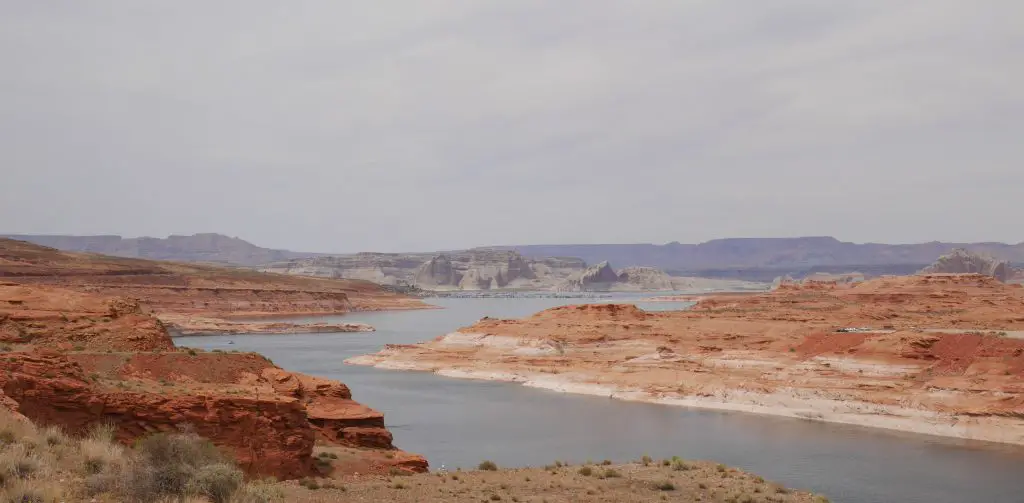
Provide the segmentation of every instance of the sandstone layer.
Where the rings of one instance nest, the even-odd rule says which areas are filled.
[[[250,474],[292,478],[314,474],[317,468],[312,457],[314,444],[344,446],[361,453],[350,467],[363,473],[386,473],[390,468],[421,472],[428,466],[423,458],[396,450],[381,413],[354,401],[348,388],[342,383],[285,371],[259,355],[242,353],[206,352],[176,348],[158,314],[191,315],[198,324],[226,330],[248,325],[208,317],[225,314],[244,315],[270,312],[348,309],[359,303],[373,307],[373,298],[399,304],[411,300],[380,291],[375,285],[328,285],[315,281],[316,291],[299,278],[264,277],[255,273],[183,266],[59,252],[26,244],[0,241],[0,352],[0,404],[40,424],[58,424],[77,434],[99,423],[113,423],[121,440],[128,442],[144,434],[189,427],[231,453]],[[154,294],[140,302],[138,294]]]
[[[887,277],[854,284],[785,284],[769,293],[704,298],[689,311],[645,312],[631,305],[585,305],[554,308],[521,320],[485,320],[423,344],[389,346],[377,354],[349,359],[349,363],[396,369],[432,371],[446,376],[515,381],[540,388],[670,404],[770,414],[1024,445],[1024,289],[981,275],[923,275],[907,277]]]

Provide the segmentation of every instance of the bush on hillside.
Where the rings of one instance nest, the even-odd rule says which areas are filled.
[[[207,440],[193,433],[157,434],[139,439],[131,450],[115,442],[113,427],[101,425],[82,438],[70,438],[57,427],[39,428],[5,410],[0,410],[0,501],[36,502],[98,499],[141,502],[182,501],[194,498],[215,503],[267,503],[281,500],[282,496],[276,488],[262,484],[245,484],[243,474],[232,461]]]

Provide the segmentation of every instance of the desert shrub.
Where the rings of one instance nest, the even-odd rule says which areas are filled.
[[[498,467],[495,463],[489,460],[485,460],[478,465],[478,469],[485,471],[497,471]]]
[[[612,462],[613,461],[606,459],[601,462],[602,467],[603,466],[607,466],[612,464]]]
[[[606,478],[618,478],[622,476],[621,473],[613,469],[609,468],[604,471],[603,476]]]
[[[656,483],[655,488],[661,491],[674,491],[676,486],[671,482],[666,480]]]
[[[691,469],[690,465],[680,459],[678,459],[672,462],[672,469],[676,471],[686,471]]]
[[[154,501],[168,497],[204,496],[215,503],[227,503],[242,484],[244,475],[209,441],[192,433],[179,433],[175,434],[159,433],[136,440],[131,461],[119,469],[106,472],[106,486],[133,501]],[[101,479],[93,480],[93,486],[97,488]]]
[[[641,459],[641,463],[645,466],[647,466],[653,462],[651,461],[653,461],[651,457],[647,455],[643,455]]]
[[[593,469],[589,466],[582,466],[578,471],[579,474],[585,476],[591,476],[593,473]]]
[[[215,503],[227,503],[243,482],[243,473],[233,465],[225,463],[217,463],[199,467],[192,476],[188,485],[189,493],[204,495]]]
[[[39,428],[0,409],[0,501],[24,503],[66,501],[96,498],[105,501],[130,501],[143,503],[161,501],[205,501],[215,503],[267,503],[284,499],[278,490],[265,484],[243,485],[243,473],[210,442],[192,433],[159,434],[139,439],[132,450],[114,442],[115,430],[111,425],[97,425],[83,438],[70,438],[61,429],[53,427]]]

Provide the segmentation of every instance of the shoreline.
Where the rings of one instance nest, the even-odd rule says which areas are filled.
[[[728,390],[720,396],[662,396],[638,389],[626,389],[591,381],[569,379],[545,373],[504,370],[483,370],[442,367],[440,363],[395,361],[379,355],[361,355],[344,360],[344,364],[374,367],[385,370],[429,372],[443,377],[517,383],[523,386],[555,392],[604,397],[619,400],[727,412],[736,412],[857,426],[971,441],[1020,446],[1024,446],[1024,430],[1018,421],[999,416],[978,416],[890,406],[861,401],[839,400],[813,396],[809,393],[792,392],[758,393],[738,389]]]
[[[372,332],[376,329],[368,324],[360,323],[293,323],[278,321],[235,321],[221,318],[170,314],[158,315],[158,318],[172,337],[193,336],[240,335],[277,335],[335,333]]]
[[[226,320],[269,319],[280,319],[284,320],[294,318],[336,316],[343,316],[355,313],[390,312],[425,310],[436,309],[444,309],[444,307],[426,303],[421,305],[407,306],[382,306],[379,308],[370,309],[362,308],[339,311],[301,311],[267,312],[222,313],[208,313],[213,317]],[[180,313],[186,315],[191,313]]]

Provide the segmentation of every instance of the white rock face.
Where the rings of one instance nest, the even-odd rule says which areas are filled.
[[[920,271],[921,274],[947,273],[954,274],[982,274],[991,276],[1002,282],[1006,282],[1013,274],[1013,270],[1007,261],[1000,260],[974,253],[959,248],[954,250],[949,254],[941,256],[936,262]]]

